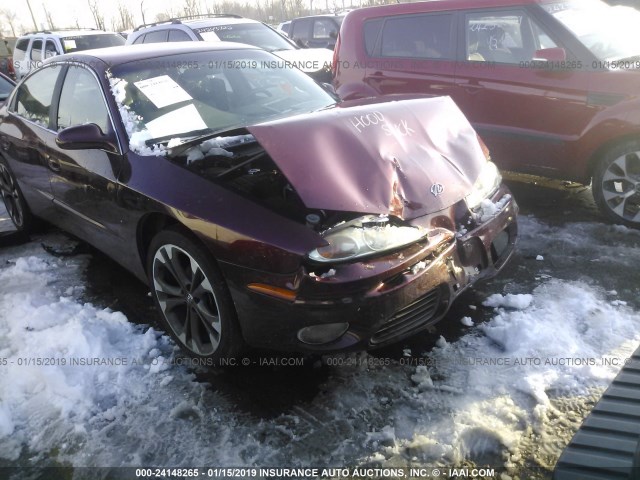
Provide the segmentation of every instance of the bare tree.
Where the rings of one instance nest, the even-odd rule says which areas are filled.
[[[44,4],[42,4],[44,11],[48,24],[50,30],[55,30],[55,27],[51,13],[46,8]]]
[[[184,0],[183,15],[186,16],[196,16],[201,14],[200,8],[200,4],[199,0]]]
[[[115,31],[123,31],[131,29],[135,27],[134,18],[132,13],[129,8],[121,3],[119,3],[118,8],[118,14],[116,18],[112,20],[112,29]]]
[[[0,15],[5,18],[8,23],[10,28],[11,28],[12,36],[16,38],[16,19],[17,15],[14,11],[7,9],[1,9],[0,11]]]
[[[104,15],[100,11],[99,5],[97,0],[88,0],[88,4],[91,12],[93,16],[96,26],[100,30],[105,30],[105,22]]]

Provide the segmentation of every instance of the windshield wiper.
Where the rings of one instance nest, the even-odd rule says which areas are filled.
[[[192,147],[210,139],[220,136],[229,136],[240,135],[250,133],[245,128],[239,127],[234,127],[232,128],[222,129],[214,131],[208,130],[211,132],[198,136],[194,137],[176,146],[171,148],[170,153],[172,156],[181,154]]]
[[[212,132],[212,128],[205,128],[182,133],[173,134],[155,138],[150,139],[145,141],[146,146],[151,146],[157,144],[168,143],[171,139],[178,138],[183,138],[196,137]]]

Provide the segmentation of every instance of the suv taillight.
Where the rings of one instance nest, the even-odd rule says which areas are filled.
[[[8,58],[7,61],[7,70],[10,76],[14,77],[15,79],[15,71],[13,63],[12,58]]]

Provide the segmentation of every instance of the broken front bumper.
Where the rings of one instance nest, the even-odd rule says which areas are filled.
[[[374,348],[398,341],[428,327],[444,317],[454,299],[466,288],[479,280],[493,276],[501,269],[512,255],[517,237],[517,206],[504,185],[490,199],[502,208],[488,219],[457,205],[443,211],[417,219],[413,223],[429,228],[430,234],[426,239],[387,255],[350,264],[337,264],[330,267],[304,267],[293,276],[282,278],[282,285],[296,292],[295,299],[288,300],[249,290],[246,285],[229,284],[245,339],[252,346],[294,351],[317,352],[333,352]],[[233,278],[247,278],[247,272],[234,272]],[[301,334],[315,329],[320,333],[315,336]],[[329,340],[321,342],[323,329]],[[237,269],[242,267],[227,265],[223,269]]]

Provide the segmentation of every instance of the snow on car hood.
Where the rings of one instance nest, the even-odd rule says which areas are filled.
[[[449,97],[438,97],[365,104],[361,102],[343,103],[335,108],[260,124],[247,128],[266,150],[294,187],[308,208],[396,215],[401,218],[410,219],[446,208],[467,196],[486,161],[475,132],[463,114]]]
[[[329,70],[332,62],[333,52],[325,48],[305,48],[301,49],[282,50],[271,52],[275,55],[292,64],[297,68],[306,73],[313,73],[324,69]]]

